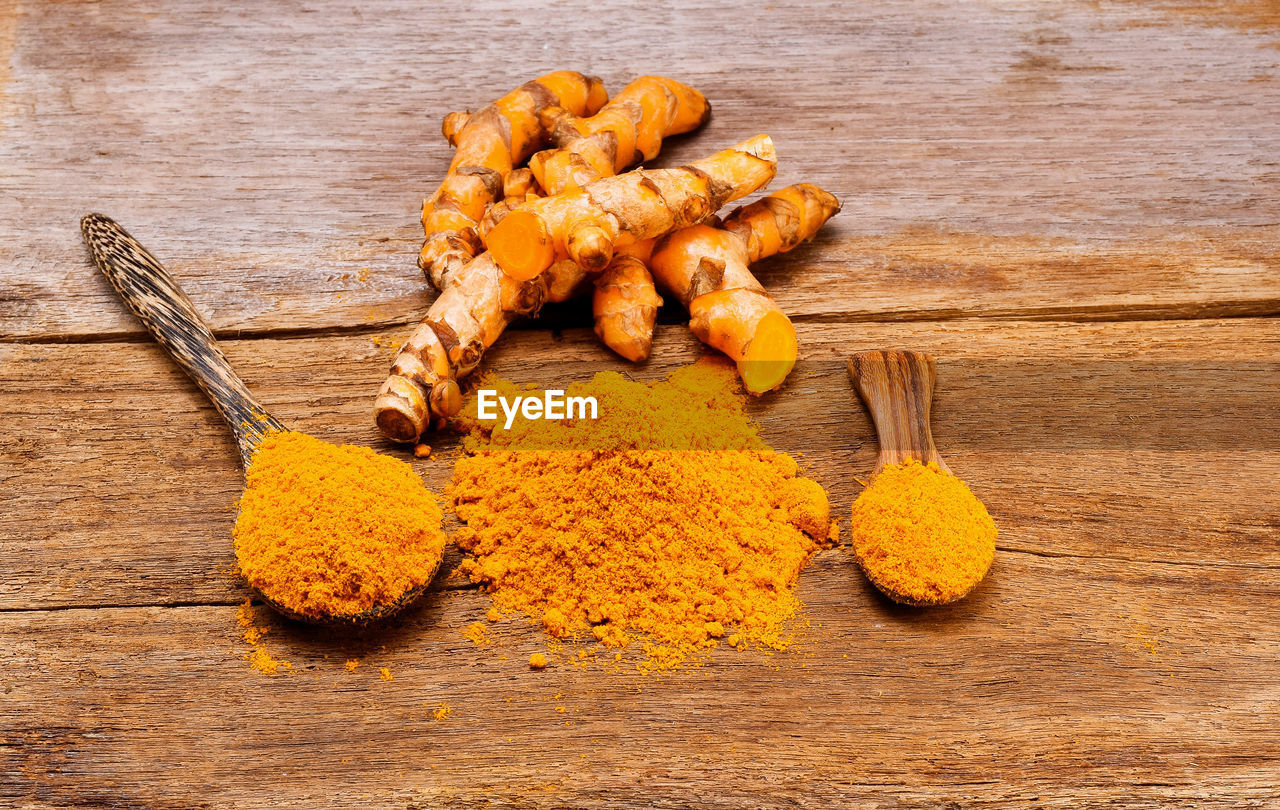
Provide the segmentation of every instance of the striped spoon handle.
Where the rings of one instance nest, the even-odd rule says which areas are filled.
[[[104,215],[91,213],[81,219],[82,232],[95,262],[121,298],[157,341],[206,394],[233,430],[245,468],[264,434],[285,429],[252,396],[232,367],[189,299],[168,272],[152,254],[117,223]]]
[[[944,471],[949,471],[937,451],[930,427],[932,396],[936,381],[936,368],[934,358],[927,354],[901,350],[864,351],[849,358],[847,365],[849,375],[872,417],[878,437],[880,450],[873,477],[886,466],[903,463],[910,457],[923,463],[934,462]]]

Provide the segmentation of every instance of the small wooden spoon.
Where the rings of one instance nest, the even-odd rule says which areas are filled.
[[[936,366],[932,356],[909,351],[889,350],[858,353],[849,359],[847,365],[851,379],[871,414],[879,439],[879,456],[872,474],[872,480],[886,467],[914,459],[924,464],[933,463],[944,473],[951,474],[938,452],[930,428],[932,394],[936,383]],[[946,600],[924,601],[895,591],[855,552],[855,556],[871,582],[889,598],[904,604],[924,606],[956,601],[969,593],[983,577],[979,577],[962,593]]]
[[[84,216],[81,222],[82,232],[95,262],[122,299],[153,336],[208,397],[230,427],[238,445],[243,469],[247,469],[254,452],[267,434],[287,429],[254,399],[217,344],[216,340],[195,310],[190,300],[158,260],[112,219],[97,213]],[[361,625],[387,618],[408,606],[426,590],[426,584],[412,588],[397,598],[356,614],[331,614],[321,619],[299,615],[259,592],[266,603],[285,616],[310,623],[338,625]]]
[[[851,357],[847,362],[848,372],[872,417],[879,439],[879,456],[872,474],[872,479],[886,466],[900,464],[912,458],[926,464],[933,461],[943,472],[950,472],[938,453],[930,428],[932,394],[936,383],[936,365],[933,356],[909,351],[890,350],[862,352]]]

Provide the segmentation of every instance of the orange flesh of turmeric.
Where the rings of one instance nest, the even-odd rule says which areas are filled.
[[[427,584],[441,561],[445,539],[441,526],[441,512],[435,498],[408,464],[362,447],[333,445],[302,433],[282,432],[265,437],[246,472],[246,485],[234,531],[235,547],[240,568],[250,585],[273,602],[300,616],[317,619],[357,614],[393,601],[410,589]]]
[[[851,525],[852,548],[872,583],[898,601],[919,605],[945,604],[965,596],[984,578],[994,559],[997,528],[986,508],[962,480],[940,470],[936,464],[922,465],[919,461],[911,460],[903,464],[886,466],[853,503]]]
[[[570,259],[593,273],[604,269],[612,257],[614,249],[704,221],[725,204],[749,194],[767,184],[776,172],[777,154],[768,135],[760,135],[686,166],[671,169],[641,170],[595,180],[582,187],[558,195],[529,201],[507,215],[486,234],[483,241],[496,263],[515,280],[529,280],[545,270],[557,259]]]
[[[793,368],[799,353],[795,327],[748,269],[748,263],[790,250],[810,238],[840,209],[836,197],[812,184],[798,184],[778,191],[727,216],[722,227],[698,225],[669,234],[656,242],[649,264],[657,284],[684,303],[691,316],[689,327],[701,341],[736,360],[745,389],[754,395],[779,388]]]
[[[471,431],[447,494],[465,525],[454,538],[468,556],[460,570],[489,590],[496,609],[529,615],[554,637],[594,640],[615,648],[643,639],[638,667],[643,672],[671,668],[715,644],[733,628],[742,645],[786,648],[788,623],[801,606],[791,590],[802,568],[831,532],[826,492],[816,482],[798,476],[796,461],[767,447],[744,410],[732,367],[721,360],[705,360],[655,384],[634,383],[613,372],[599,373],[590,383],[569,385],[568,396],[595,396],[599,403],[598,419],[515,421],[510,430],[476,418],[476,401],[467,403],[462,421]],[[481,384],[508,398],[530,391],[491,377]]]
[[[780,310],[770,310],[763,315],[756,324],[755,333],[737,365],[745,388],[753,393],[770,391],[780,386],[794,367],[798,354],[798,343],[794,326]]]

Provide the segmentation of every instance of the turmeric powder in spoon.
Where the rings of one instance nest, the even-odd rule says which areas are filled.
[[[361,624],[383,619],[402,609],[423,593],[442,560],[444,543],[440,510],[434,498],[408,464],[364,448],[337,446],[287,429],[261,407],[235,372],[191,302],[160,262],[112,219],[93,213],[82,219],[82,231],[96,263],[124,301],[163,348],[209,397],[234,434],[246,472],[246,485],[235,530],[235,547],[240,567],[249,582],[273,608],[296,619],[327,624]]]
[[[913,459],[883,468],[853,504],[851,530],[853,551],[875,586],[900,602],[917,605],[942,604],[958,600],[972,590],[985,575],[993,562],[997,529],[986,508],[963,481],[941,470],[936,463],[925,464]]]
[[[316,620],[365,614],[399,601],[407,593],[418,591],[432,579],[441,561],[445,543],[439,505],[409,464],[362,447],[333,445],[301,432],[275,432],[262,439],[246,471],[246,486],[234,532],[235,549],[240,568],[249,584],[270,602],[303,619]]]
[[[997,528],[985,506],[960,479],[951,474],[937,452],[929,426],[932,392],[936,378],[934,360],[927,355],[902,351],[872,351],[853,356],[848,371],[874,420],[880,443],[880,455],[870,484],[857,498],[852,509],[851,536],[853,552],[871,582],[893,600],[919,606],[946,604],[966,596],[986,575],[994,559]]]

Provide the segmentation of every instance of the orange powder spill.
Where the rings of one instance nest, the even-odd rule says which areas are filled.
[[[923,465],[912,459],[904,464],[886,466],[860,495],[852,507],[851,536],[852,549],[873,583],[898,601],[919,605],[940,604],[960,599],[981,581],[993,563],[997,533],[996,525],[984,505],[959,478],[941,471],[936,464]]]
[[[236,618],[244,642],[253,649],[244,656],[252,668],[268,675],[275,675],[292,670],[290,662],[276,660],[267,651],[262,643],[263,636],[269,632],[269,628],[255,625],[251,600],[247,598],[237,611]]]
[[[234,534],[238,562],[248,583],[271,601],[305,618],[356,614],[390,602],[409,590],[427,584],[440,564],[445,541],[438,504],[409,464],[362,447],[332,445],[299,432],[281,432],[266,437],[249,465]]]
[[[624,647],[641,637],[641,672],[674,668],[714,645],[732,630],[746,644],[784,650],[790,639],[786,628],[801,606],[791,590],[801,569],[831,533],[826,493],[817,483],[799,476],[795,459],[769,449],[746,413],[732,365],[706,360],[652,384],[634,383],[615,373],[600,373],[590,383],[570,385],[567,395],[597,398],[597,420],[517,420],[508,431],[501,420],[478,420],[475,398],[469,400],[461,423],[470,429],[448,493],[465,525],[454,538],[471,556],[462,563],[463,572],[490,591],[495,609],[532,616],[554,638],[595,639],[610,647]],[[509,398],[538,393],[491,377],[479,385]]]
[[[468,640],[477,645],[484,645],[490,642],[485,625],[481,622],[473,622],[467,626],[463,633],[464,637]]]

